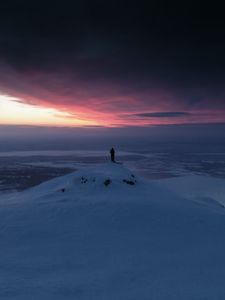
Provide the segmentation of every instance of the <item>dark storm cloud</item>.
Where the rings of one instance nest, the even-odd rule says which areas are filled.
[[[151,94],[164,92],[164,96],[159,96],[158,103],[171,103],[171,109],[199,109],[208,108],[225,109],[225,90],[224,86],[225,74],[225,21],[223,7],[215,2],[208,4],[202,1],[108,1],[69,1],[44,1],[17,1],[1,4],[0,15],[0,87],[2,92],[22,97],[26,101],[32,104],[37,104],[35,98],[54,104],[62,103],[62,98],[65,104],[91,105],[90,97],[98,98],[100,102],[98,110],[105,111],[124,109],[122,101],[113,102],[112,98],[135,96],[142,106],[152,105],[155,101],[145,96]],[[150,115],[141,117],[179,117],[174,115]],[[109,102],[104,102],[106,96],[110,98]]]
[[[129,75],[130,71],[137,71],[147,75],[151,72],[150,66],[155,71],[168,73],[167,67],[175,63],[178,70],[185,66],[187,71],[193,68],[200,68],[203,74],[206,67],[220,69],[220,63],[224,63],[224,20],[222,11],[217,6],[198,5],[192,1],[173,2],[163,1],[148,1],[148,6],[146,5],[147,1],[90,1],[58,2],[21,1],[1,4],[1,52],[2,56],[17,67],[22,69],[33,68],[55,68],[59,66],[83,68],[85,63],[100,63],[100,72],[111,64],[111,68],[104,75],[119,75],[118,67],[121,62],[122,73]],[[133,64],[129,67],[131,60]],[[94,72],[99,73],[95,68]]]

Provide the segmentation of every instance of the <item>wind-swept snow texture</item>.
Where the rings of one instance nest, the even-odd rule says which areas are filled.
[[[206,299],[225,300],[225,209],[219,206],[208,206],[176,196],[173,192],[154,183],[141,179],[121,165],[111,163],[80,171],[47,182],[36,187],[1,200],[0,205],[0,299],[41,300],[74,299],[135,300],[140,299],[171,300],[181,299],[201,300]]]
[[[194,175],[187,175],[187,176],[164,179],[160,182],[163,186],[176,193],[179,195],[184,196],[189,199],[207,205],[212,205],[221,206],[225,207],[225,180],[223,179],[206,176]]]

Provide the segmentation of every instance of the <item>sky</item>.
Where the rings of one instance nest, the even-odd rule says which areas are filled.
[[[2,3],[0,13],[0,127],[2,131],[10,126],[41,126],[91,128],[130,128],[130,132],[135,128],[162,126],[195,126],[197,130],[203,124],[214,129],[216,124],[221,128],[225,122],[225,26],[224,9],[221,2],[190,1],[98,1],[94,0],[70,1],[15,1]]]

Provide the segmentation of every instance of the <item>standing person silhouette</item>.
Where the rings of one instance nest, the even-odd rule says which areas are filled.
[[[114,148],[111,148],[110,153],[111,157],[111,161],[114,162],[115,162],[115,152]]]

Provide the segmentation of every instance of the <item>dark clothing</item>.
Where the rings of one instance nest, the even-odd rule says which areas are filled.
[[[112,162],[115,162],[115,151],[113,147],[110,151],[111,159]]]

